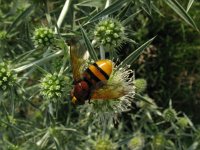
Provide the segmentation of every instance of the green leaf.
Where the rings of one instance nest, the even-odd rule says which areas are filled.
[[[22,133],[23,135],[25,132],[25,131],[10,123],[6,122],[2,120],[0,120],[0,122],[1,122],[5,124],[18,131]]]
[[[189,0],[187,7],[186,12],[188,12],[192,5],[194,1],[195,0]]]
[[[124,20],[123,19],[122,24],[126,25],[126,24],[130,23],[131,20],[141,12],[141,10],[138,10],[138,11],[128,17]]]
[[[152,4],[152,9],[161,16],[164,17],[164,15],[163,15],[158,7],[152,3],[151,6]]]
[[[128,144],[128,143],[134,136],[133,135],[128,137],[127,137],[117,143],[117,145],[121,146],[127,144]]]
[[[88,37],[85,31],[82,27],[83,26],[80,26],[81,32],[85,42],[87,48],[89,52],[91,58],[96,61],[97,60],[98,60],[97,54],[96,53],[92,46],[91,42],[90,42]]]
[[[143,4],[142,8],[149,16],[151,16],[152,10],[151,1],[149,0],[145,0],[144,2],[144,6]]]
[[[153,38],[149,40],[137,49],[134,51],[128,56],[118,65],[118,69],[123,67],[127,65],[131,65],[137,58],[145,49],[154,39],[156,37],[153,37]]]
[[[50,72],[48,72],[44,69],[37,65],[34,65],[40,72],[44,74],[48,74]]]
[[[120,9],[121,9],[121,7],[125,4],[127,0],[119,0],[115,2],[105,9],[98,13],[88,20],[86,24],[85,25],[98,20],[104,16],[110,15],[111,14],[115,12]]]
[[[153,105],[155,104],[152,104],[149,100],[137,93],[135,93],[135,99],[140,100],[141,102],[141,100],[149,104]]]
[[[175,0],[166,0],[165,3],[167,3],[180,17],[187,23],[198,31],[199,31],[199,30],[196,25],[192,18],[190,16],[180,4]]]
[[[190,150],[197,150],[198,146],[199,146],[199,142],[197,141],[196,141],[187,149]]]
[[[36,5],[32,4],[34,5],[29,6],[26,10],[21,13],[12,24],[8,29],[7,33],[8,33],[13,30],[13,29],[21,24],[33,11]]]
[[[58,139],[54,136],[53,139],[56,146],[56,150],[61,150],[61,147]]]
[[[46,57],[39,60],[33,62],[25,65],[17,68],[15,69],[14,70],[14,71],[19,72],[20,72],[27,69],[32,67],[36,65],[39,65],[45,62],[46,61],[47,61],[55,57],[57,57],[63,54],[63,51],[59,51],[55,53]]]
[[[18,56],[16,56],[12,62],[15,63],[19,63],[23,61],[29,57],[31,56],[29,55],[31,55],[38,49],[35,49],[25,52],[22,54]]]
[[[126,15],[129,10],[133,7],[133,4],[131,0],[122,10],[123,11],[121,11],[117,14],[116,18],[119,18],[120,20],[124,20],[123,19]]]
[[[104,4],[100,2],[102,1],[87,0],[82,2],[81,2],[75,5],[78,6],[91,7],[100,7]]]

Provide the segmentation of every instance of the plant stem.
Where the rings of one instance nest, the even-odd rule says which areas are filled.
[[[102,45],[100,45],[100,57],[101,59],[105,59],[105,53],[104,46]]]
[[[105,52],[104,47],[101,43],[100,48],[100,57],[101,59],[105,59]],[[109,6],[111,2],[111,0],[107,0],[105,6],[105,10],[108,6],[109,8]],[[104,17],[102,18],[107,18],[109,16],[107,15]]]

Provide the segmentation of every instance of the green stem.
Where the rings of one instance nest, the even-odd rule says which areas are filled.
[[[105,53],[104,46],[102,45],[100,45],[100,57],[101,59],[105,59]]]
[[[59,76],[63,74],[67,61],[69,58],[69,53],[68,55],[69,49],[66,45],[63,39],[63,45],[64,53],[63,51],[64,54],[63,63],[61,68],[59,72]]]

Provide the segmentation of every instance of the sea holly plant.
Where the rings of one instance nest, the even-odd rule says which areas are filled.
[[[161,1],[157,2],[145,0],[138,1],[128,0],[84,1],[75,1],[69,0],[56,2],[52,1],[18,1],[10,3],[5,1],[0,2],[0,19],[3,23],[0,27],[0,54],[0,94],[0,145],[0,149],[34,149],[54,149],[61,150],[72,149],[76,150],[81,149],[111,150],[120,149],[129,149],[133,150],[146,149],[198,149],[199,144],[199,132],[185,113],[177,112],[170,101],[169,109],[160,107],[148,92],[148,81],[142,78],[137,78],[137,70],[134,70],[134,63],[143,52],[152,44],[157,45],[156,40],[159,35],[154,34],[141,38],[137,38],[140,34],[138,24],[141,24],[141,18],[145,18],[147,23],[156,14],[162,15],[162,11],[159,6],[161,5],[168,6],[174,10],[174,14],[178,14],[185,22],[198,31],[197,26],[188,12],[191,8],[193,1],[189,1],[188,6],[186,11],[176,0]],[[112,94],[105,90],[101,94],[103,98],[93,99],[92,93],[84,93],[91,95],[90,101],[87,99],[83,105],[74,105],[72,99],[74,84],[76,84],[74,70],[74,58],[76,58],[77,65],[79,61],[83,62],[79,67],[78,74],[82,75],[85,69],[95,61],[107,59],[112,62],[112,72],[105,84],[99,89],[100,91],[106,87],[108,91],[113,91],[119,96],[110,98],[105,96]],[[84,53],[83,57],[79,58],[70,51],[74,42],[80,46],[77,53]],[[187,140],[193,138],[193,141]],[[136,39],[144,39],[141,41]]]

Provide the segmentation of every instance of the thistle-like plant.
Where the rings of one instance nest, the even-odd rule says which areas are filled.
[[[162,36],[155,31],[151,31],[148,23],[153,20],[156,13],[163,16],[160,6],[167,5],[171,8],[188,24],[198,31],[198,28],[189,14],[193,1],[189,1],[186,11],[177,1],[168,0],[161,3],[154,1],[149,2],[145,0],[137,1],[126,0],[86,1],[74,1],[70,0],[54,2],[52,1],[0,1],[0,19],[2,23],[0,27],[0,75],[0,149],[45,149],[49,150],[60,149],[70,149],[75,150],[82,149],[111,150],[120,149],[124,150],[129,149],[187,149],[198,148],[199,142],[199,135],[198,130],[184,113],[177,113],[175,107],[163,108],[159,107],[156,103],[158,99],[152,99],[148,94],[154,97],[147,89],[147,83],[145,79],[134,79],[139,76],[134,68],[134,63],[146,48],[148,50],[155,37],[148,39],[154,35]],[[71,64],[72,58],[78,61],[85,59],[83,62],[94,62],[100,59],[109,59],[114,63],[111,76],[104,84],[113,85],[111,89],[117,93],[124,93],[116,98],[98,99],[91,99],[90,103],[79,106],[73,106],[71,103],[71,91],[73,88],[74,76],[82,75],[83,71],[74,75],[74,69]],[[79,58],[78,55],[70,53],[72,46],[72,41],[78,40],[84,41],[82,47],[86,53],[83,58]],[[157,46],[157,51],[160,52],[158,41],[154,41],[153,45]],[[147,80],[150,88],[152,80]],[[194,143],[189,139],[194,136]],[[184,26],[180,27],[184,32]],[[91,95],[94,93],[85,93]],[[13,62],[10,64],[6,62]]]

